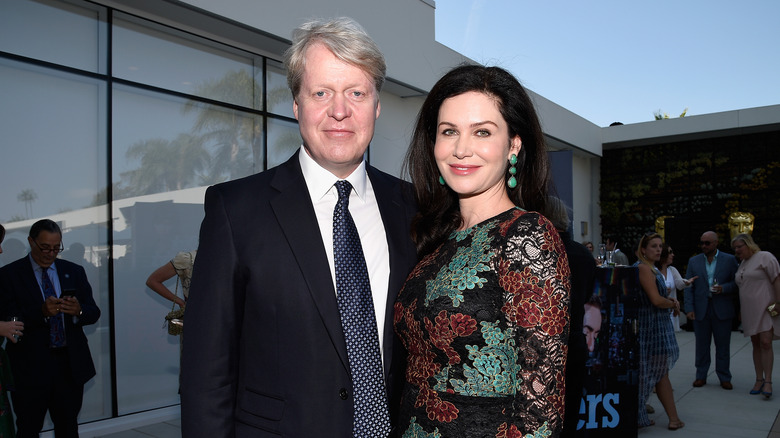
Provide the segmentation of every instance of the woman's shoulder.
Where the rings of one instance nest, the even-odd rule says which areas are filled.
[[[195,254],[196,256],[196,251],[184,251],[178,253],[171,261],[174,266],[179,269],[186,268],[187,266],[191,266],[194,262]]]

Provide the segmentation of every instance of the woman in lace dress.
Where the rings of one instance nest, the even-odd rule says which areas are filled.
[[[638,266],[640,283],[642,290],[639,299],[639,344],[640,350],[638,427],[643,427],[655,424],[647,415],[646,404],[653,387],[669,418],[668,429],[675,430],[684,426],[677,413],[673,392],[668,373],[679,357],[679,349],[670,317],[670,313],[678,316],[680,307],[677,300],[669,297],[664,278],[654,265],[661,257],[663,240],[658,233],[647,233],[640,239],[636,253],[638,260],[634,266]]]
[[[550,221],[535,211],[544,211],[549,177],[548,163],[539,122],[527,93],[512,75],[497,67],[461,66],[447,73],[432,89],[421,109],[406,161],[407,170],[413,182],[420,211],[411,230],[422,259],[410,275],[395,304],[395,330],[409,353],[398,428],[403,437],[474,437],[557,436],[561,431],[564,406],[564,372],[568,331],[569,268],[561,240]]]

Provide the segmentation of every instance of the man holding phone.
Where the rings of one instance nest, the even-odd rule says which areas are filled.
[[[47,218],[32,224],[28,240],[31,249],[29,255],[0,268],[0,307],[5,320],[18,316],[24,324],[24,335],[20,342],[7,344],[6,348],[15,382],[15,390],[12,394],[13,407],[17,418],[17,438],[39,437],[47,410],[52,418],[56,438],[78,437],[78,415],[82,405],[84,384],[97,374],[82,327],[96,322],[100,316],[100,311],[95,302],[83,267],[65,260],[57,259],[57,255],[63,250],[61,230],[56,223]]]

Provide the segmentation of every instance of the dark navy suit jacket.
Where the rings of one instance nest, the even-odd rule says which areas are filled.
[[[296,436],[352,437],[353,408],[347,352],[329,265],[310,196],[296,154],[288,162],[260,174],[210,187],[206,192],[205,213],[187,306],[182,363],[182,431],[185,438]],[[385,228],[390,260],[390,274],[384,330],[383,351],[391,417],[397,410],[405,365],[394,338],[393,315],[394,300],[416,260],[416,250],[409,236],[410,222],[415,210],[408,184],[368,166],[367,170]]]
[[[47,386],[51,384],[50,359],[49,343],[50,327],[42,312],[44,300],[28,255],[1,268],[0,269],[0,311],[6,321],[12,316],[20,317],[24,325],[23,335],[18,343],[7,342],[6,347],[14,378],[16,389],[20,391],[30,387]],[[74,290],[83,312],[81,317],[75,319],[70,315],[64,315],[65,334],[67,342],[67,352],[73,379],[82,385],[92,378],[96,373],[86,337],[81,327],[96,323],[101,313],[95,302],[83,267],[65,260],[57,259],[55,265],[62,291]]]
[[[716,257],[717,261],[715,268],[714,276],[722,287],[722,293],[713,295],[710,301],[708,297],[709,286],[706,268],[706,256],[702,253],[690,258],[686,272],[685,278],[698,277],[692,284],[684,290],[684,304],[686,313],[693,311],[697,320],[705,317],[707,304],[711,304],[715,316],[720,320],[732,319],[736,316],[735,299],[738,289],[734,279],[738,266],[736,258],[732,255],[719,251]]]

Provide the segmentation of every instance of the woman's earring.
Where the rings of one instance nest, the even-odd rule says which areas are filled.
[[[509,159],[510,166],[508,170],[510,176],[507,181],[507,185],[511,190],[517,186],[517,181],[515,177],[517,171],[515,167],[517,160],[517,154],[512,154]]]
[[[445,180],[444,180],[443,176],[440,175],[438,179],[439,184],[443,186],[447,185],[446,184]]]

